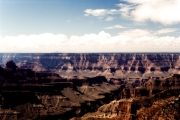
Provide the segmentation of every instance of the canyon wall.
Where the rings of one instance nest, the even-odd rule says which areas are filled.
[[[5,120],[28,120],[26,119],[33,120],[57,120],[61,119],[65,120],[69,120],[70,118],[80,116],[88,112],[95,111],[99,106],[109,102],[114,99],[118,97],[119,91],[122,86],[118,85],[109,84],[107,80],[104,76],[99,76],[88,78],[90,77],[82,77],[76,76],[64,78],[53,72],[33,71],[31,69],[27,69],[18,68],[13,61],[8,61],[5,67],[0,67],[0,119]]]
[[[153,80],[151,79],[145,83],[145,84],[140,87],[132,88],[125,88],[119,91],[119,95],[120,99],[112,101],[110,103],[102,105],[102,106],[98,108],[96,112],[88,113],[82,116],[81,119],[84,120],[100,120],[98,119],[107,120],[178,120],[180,119],[180,115],[178,114],[180,110],[180,75],[178,74],[174,74],[173,76],[165,79]]]
[[[33,54],[29,53],[25,54],[26,53],[18,54],[13,53],[15,54],[0,54],[0,65],[3,66],[8,60],[12,60],[16,63],[18,67],[23,68],[29,68],[34,70],[35,71],[53,71],[57,72],[62,75],[67,76],[73,75],[76,76],[82,76],[80,75],[87,76],[87,77],[100,75],[105,76],[109,79],[112,78],[122,78],[132,76],[145,77],[152,76],[157,77],[155,76],[160,76],[162,77],[172,73],[180,73],[180,54],[178,53],[122,53],[105,53],[83,54],[79,54],[67,53],[69,54],[61,53],[52,53],[44,54],[46,53],[40,54],[41,53]],[[167,74],[162,74],[165,73]]]
[[[163,119],[172,118],[176,119],[179,118],[178,112],[179,110],[180,97],[178,97],[180,93],[180,75],[173,73],[179,73],[180,63],[180,54],[111,54],[100,54],[0,54],[0,89],[1,87],[0,96],[0,110],[1,108],[0,117],[5,117],[10,120],[13,116],[12,120],[19,119],[57,119],[61,118],[64,119],[68,119],[72,118],[77,119],[97,119],[101,118],[130,120],[137,119]],[[171,111],[172,115],[167,111]]]
[[[143,85],[143,86],[135,88],[136,89],[125,89],[122,91],[120,93],[121,98],[119,102],[118,110],[117,119],[130,120],[136,119],[139,120],[149,119],[153,120],[166,119],[175,120],[180,118],[179,114],[180,98],[180,75],[175,73],[172,77],[160,80],[150,80]]]

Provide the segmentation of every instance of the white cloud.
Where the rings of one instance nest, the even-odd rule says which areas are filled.
[[[124,31],[118,34],[120,34],[125,36],[136,37],[149,36],[153,35],[152,34],[152,32],[148,30],[134,29],[132,30],[130,30]]]
[[[25,36],[27,35],[12,36],[0,37],[0,51],[3,52],[35,52],[40,51],[38,52],[54,51],[56,49],[66,41],[67,42],[68,40],[66,36],[62,34],[58,34],[56,35],[49,33],[46,33],[37,35],[33,35]]]
[[[124,31],[118,34],[120,34],[121,35],[133,37],[137,37],[150,36],[157,36],[161,34],[166,34],[171,33],[177,31],[177,29],[169,28],[163,28],[165,29],[161,29],[156,31],[148,30],[136,29],[132,29]]]
[[[113,36],[103,31],[97,34],[86,34],[82,36],[72,36],[69,38],[65,35],[61,34],[53,35],[55,34],[48,33],[37,35],[33,35],[25,36],[27,35],[12,36],[8,36],[4,37],[0,36],[0,51],[3,52],[53,52],[57,51],[62,52],[180,52],[179,48],[180,42],[180,37],[171,37],[167,36],[163,37],[159,37],[154,35],[155,32],[149,31],[150,30],[146,30],[134,29],[136,30],[132,30],[121,32],[119,35]],[[158,34],[163,33],[165,32],[161,32]]]
[[[133,4],[123,4],[121,3],[116,5],[120,7],[119,12],[119,14],[123,15],[121,16],[128,18],[126,17],[130,17],[130,14],[131,10],[135,9],[136,6]]]
[[[120,25],[115,25],[113,26],[107,27],[104,29],[111,29],[122,28],[126,28]]]
[[[103,16],[107,14],[107,10],[105,9],[98,9],[94,10],[90,9],[86,9],[84,12],[86,13],[85,16],[90,16],[88,15],[97,16]]]
[[[67,20],[66,22],[71,22],[71,20]]]
[[[178,0],[124,0],[130,4],[120,5],[120,9],[121,11],[125,9],[126,9],[125,12],[120,13],[123,14],[125,16],[130,16],[133,20],[142,22],[145,21],[149,20],[153,22],[158,22],[166,25],[170,24],[174,24],[180,22],[180,15],[178,11],[180,11],[180,1]],[[127,9],[128,8],[130,9]]]
[[[106,16],[107,15],[120,14],[119,10],[115,9],[93,9],[95,10],[91,9],[87,9],[83,12],[85,12],[85,16],[89,16],[90,15],[98,17]]]
[[[171,33],[177,31],[177,29],[170,28],[166,28],[164,29],[158,30],[156,34],[162,34]]]
[[[115,17],[108,17],[104,20],[109,21],[111,21],[115,19]]]
[[[83,12],[85,12],[85,16],[89,16],[90,15],[98,17],[102,16],[113,15],[118,14],[126,18],[127,18],[131,19],[135,21],[144,22],[149,20],[153,22],[157,22],[161,23],[165,25],[175,24],[180,22],[180,13],[179,15],[180,7],[180,0],[124,0],[125,3],[121,3],[116,5],[121,8],[117,9],[88,9]]]

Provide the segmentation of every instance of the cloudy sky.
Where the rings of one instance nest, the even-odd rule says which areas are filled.
[[[180,0],[0,0],[0,52],[69,52],[73,53],[78,52],[84,53],[89,52],[180,52]]]

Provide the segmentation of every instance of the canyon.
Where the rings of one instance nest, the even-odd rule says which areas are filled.
[[[180,53],[90,53],[75,53],[6,53],[0,53],[0,119],[7,120],[36,120],[67,120],[94,120],[98,119],[111,120],[143,120],[150,119],[154,120],[159,119],[166,119],[175,120],[180,118],[178,114],[180,106]]]
[[[128,72],[132,71],[135,72],[139,72],[143,74],[151,72],[160,72],[158,71],[167,72],[179,72],[180,66],[180,54],[178,53],[133,53],[99,53],[92,53],[76,54],[71,53],[67,54],[63,53],[52,53],[47,54],[43,53],[39,54],[35,53],[23,53],[15,54],[1,53],[0,56],[0,65],[3,66],[8,60],[12,60],[16,63],[18,67],[23,68],[28,68],[32,69],[36,71],[55,71],[64,72],[62,71],[68,72],[77,71],[77,72],[92,71],[100,72],[99,74],[106,74],[114,73],[122,71],[123,72]]]

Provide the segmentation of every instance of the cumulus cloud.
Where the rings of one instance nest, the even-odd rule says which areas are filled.
[[[124,31],[120,33],[118,33],[125,36],[136,37],[147,36],[151,36],[152,35],[152,31],[146,30],[137,29],[134,29],[130,30]]]
[[[27,35],[12,36],[8,36],[4,37],[0,36],[0,51],[3,52],[53,52],[57,51],[62,52],[180,52],[179,48],[180,42],[180,37],[168,37],[170,36],[160,37],[159,37],[153,34],[156,33],[148,30],[134,29],[136,30],[130,30],[119,33],[119,35],[113,36],[110,34],[103,31],[97,34],[86,34],[82,36],[71,36],[69,39],[66,35],[60,34],[56,34],[46,33],[37,35],[33,35],[25,36]],[[164,30],[160,30],[159,34],[165,32],[160,32]]]
[[[120,25],[115,25],[113,26],[107,27],[104,29],[111,29],[122,28],[126,28]]]
[[[130,4],[120,5],[119,4],[121,11],[124,9],[126,9],[123,13],[120,13],[126,15],[126,16],[130,16],[133,20],[138,21],[145,21],[149,20],[153,22],[158,22],[166,25],[173,24],[180,22],[180,14],[178,14],[178,11],[180,11],[180,1],[178,0],[125,0],[125,1]],[[127,9],[126,10],[127,6],[129,9]]]
[[[27,35],[12,36],[0,37],[0,51],[3,52],[45,52],[52,51],[60,49],[60,48],[57,47],[63,46],[64,42],[67,42],[68,40],[67,36],[63,35],[64,34],[59,34],[55,35],[50,33],[46,33],[37,35],[33,35],[25,36]]]
[[[149,20],[153,22],[157,22],[167,25],[175,24],[180,22],[180,13],[179,15],[180,7],[180,1],[178,0],[124,0],[124,3],[117,4],[117,7],[118,5],[119,9],[88,9],[84,11],[86,16],[88,16],[90,15],[98,17],[99,16],[103,16],[110,15],[121,14],[121,16],[131,19],[135,21],[143,22]]]

